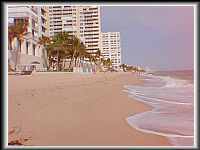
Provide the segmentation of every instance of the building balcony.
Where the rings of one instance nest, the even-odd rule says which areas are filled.
[[[86,39],[92,39],[90,40],[95,39],[99,39],[99,35],[92,35],[94,36],[88,35],[84,35]]]
[[[86,10],[85,13],[86,14],[94,13],[98,13],[99,10],[97,9],[93,10]]]
[[[85,27],[89,27],[98,26],[98,22],[85,22]]]
[[[84,33],[89,34],[99,34],[100,31],[98,30],[91,30],[91,27],[90,29],[86,29],[85,28]]]
[[[33,7],[35,6],[31,6],[32,8],[31,9],[33,13],[37,14],[38,13],[38,9],[34,8]]]
[[[48,28],[47,24],[42,24],[42,28],[48,29],[46,28]]]
[[[44,11],[48,12],[48,7],[44,6],[41,6]]]
[[[37,42],[39,41],[39,39],[38,35],[36,36],[37,35],[32,35],[30,32],[22,37],[25,39],[30,40],[31,39]]]
[[[100,47],[98,46],[88,46],[87,44],[86,48],[87,50],[92,49],[98,49]]]
[[[83,22],[98,22],[99,19],[97,18],[89,18],[91,19],[88,18],[83,20],[85,21]]]
[[[47,21],[48,19],[47,20],[47,15],[45,13],[44,15],[42,14],[41,13],[42,19],[43,20]]]
[[[8,12],[8,17],[11,18],[29,18],[30,17],[30,13],[28,12]]]
[[[99,17],[100,16],[95,15],[93,16],[85,16],[84,19],[88,20],[97,19],[98,21]]]
[[[90,44],[98,44],[99,42],[99,41],[87,40],[86,39],[85,43]]]
[[[32,15],[31,15],[34,20],[37,21],[38,20],[38,16],[37,15],[32,13]]]
[[[91,25],[89,26],[85,26],[85,30],[88,30],[100,28],[99,27],[98,25]]]
[[[38,31],[38,26],[32,26],[32,30],[33,29],[36,31]]]

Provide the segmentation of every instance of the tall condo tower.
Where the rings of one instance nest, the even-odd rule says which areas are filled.
[[[100,12],[100,6],[49,6],[50,33],[50,37],[51,37],[56,34],[56,33],[65,31],[69,33],[69,35],[73,35],[80,39],[86,46],[87,51],[90,53],[96,52],[96,51],[100,50],[101,44],[100,34],[101,34]]]
[[[101,34],[102,36],[102,49],[101,53],[102,53],[104,59],[108,59],[108,58],[112,61],[112,65],[116,68],[118,68],[121,64],[121,47],[120,32],[106,32]]]

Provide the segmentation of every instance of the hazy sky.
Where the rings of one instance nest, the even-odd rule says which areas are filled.
[[[124,63],[146,67],[150,67],[154,70],[163,70],[190,69],[194,68],[194,10],[193,6],[101,6],[101,18],[102,32],[113,32],[117,31],[121,33],[122,55],[122,62]]]

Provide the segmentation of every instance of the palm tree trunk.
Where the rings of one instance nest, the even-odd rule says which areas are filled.
[[[47,65],[47,69],[51,68],[50,67],[50,61],[48,57],[49,53],[48,55],[49,52],[47,48],[46,50],[46,57]]]
[[[12,40],[13,39],[9,38],[8,47],[9,50],[12,50]]]
[[[62,62],[62,71],[64,71],[65,63],[65,59],[63,59]]]
[[[75,58],[75,68],[77,63],[77,58]]]
[[[19,40],[21,39],[17,38],[17,43],[16,41],[17,45],[16,57],[15,62],[14,70],[16,73],[17,68],[18,58],[19,46],[20,46],[18,42],[19,42]]]
[[[79,60],[79,69],[81,66],[81,57]]]
[[[90,68],[92,68],[92,61],[90,61]]]
[[[80,58],[78,58],[77,61],[77,67],[79,67],[80,62]]]
[[[59,51],[57,51],[57,71],[59,71]]]
[[[71,58],[68,69],[72,68],[71,67],[72,61],[72,56]]]
[[[72,56],[72,68],[70,65],[70,69],[73,68],[74,64],[74,61],[76,50],[75,48],[73,55]]]
[[[63,68],[65,70],[66,59],[64,59],[64,63]]]
[[[45,61],[45,63],[48,70],[49,67],[48,56],[47,52],[46,45],[44,45],[44,55],[45,59],[44,57]]]

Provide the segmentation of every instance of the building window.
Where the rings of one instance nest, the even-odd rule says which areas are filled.
[[[29,46],[28,42],[26,42],[26,53],[28,56],[28,46]]]
[[[34,37],[35,34],[34,29],[32,29],[32,34]]]
[[[21,52],[21,51],[22,47],[21,49],[22,45],[21,43],[23,42],[21,40],[18,41],[19,43],[18,42],[19,46],[19,52]]]
[[[33,56],[35,56],[35,45],[33,43]]]

